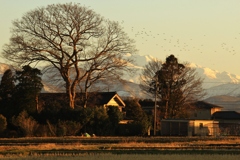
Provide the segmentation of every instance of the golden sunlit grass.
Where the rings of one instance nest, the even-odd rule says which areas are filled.
[[[24,160],[35,159],[54,160],[52,159],[69,160],[114,160],[140,160],[153,159],[162,160],[203,160],[201,159],[208,160],[237,160],[239,159],[239,155],[197,155],[199,154],[192,156],[194,155],[180,155],[176,154],[172,155],[167,154],[161,155],[155,155],[149,154],[143,155],[131,154],[133,155],[125,154],[116,155],[112,154],[85,154],[87,155],[70,156],[60,155],[50,156],[52,155],[45,156],[41,156],[31,157],[22,155],[13,157],[15,159]],[[0,157],[2,159],[11,159],[13,158],[4,157]]]
[[[183,155],[175,154],[171,155],[167,154],[160,155],[144,154],[146,155],[130,154],[132,155],[126,154],[100,154],[87,154],[83,155],[73,156],[62,155],[58,155],[36,156],[35,157],[23,155],[19,156],[7,157],[2,157],[0,156],[1,159],[16,159],[21,160],[38,159],[51,160],[55,159],[62,160],[109,160],[135,160],[158,159],[162,160],[203,160],[201,159],[208,160],[237,160],[239,159],[239,155],[199,155],[199,154],[192,156],[194,155]]]
[[[174,147],[193,146],[204,145],[208,145],[212,144],[217,145],[217,144],[221,145],[226,144],[240,144],[240,137],[235,137],[237,138],[213,140],[209,140],[207,139],[205,140],[201,138],[200,140],[187,142],[174,142],[157,143],[151,142],[151,143],[132,141],[127,142],[123,141],[118,143],[106,143],[92,144],[90,143],[82,144],[78,142],[74,143],[41,143],[32,145],[32,144],[27,145],[15,144],[17,145],[13,144],[11,146],[5,145],[0,146],[0,152],[14,151],[18,151],[45,150],[95,150],[108,149],[112,149],[117,147],[126,148],[141,148],[146,147],[144,148],[153,147],[170,147],[168,148]]]
[[[187,149],[190,151],[195,147],[196,150],[212,149],[218,151],[219,148],[212,147],[207,145],[219,145],[220,147],[226,145],[237,145],[238,149],[240,145],[240,137],[225,137],[217,139],[213,139],[208,137],[205,138],[201,137],[197,138],[181,137],[177,138],[165,137],[158,138],[152,137],[100,137],[89,138],[75,137],[67,137],[51,138],[47,138],[30,138],[0,139],[1,144],[0,147],[0,157],[29,156],[44,156],[48,155],[53,156],[65,155],[66,156],[73,155],[77,156],[86,154],[87,153],[102,155],[103,154],[115,153],[116,150],[118,154],[123,154],[127,151],[132,151],[136,154],[145,152],[148,154],[159,154],[158,150],[159,151],[172,150],[179,149],[183,151]],[[116,138],[118,141],[113,142]],[[118,159],[112,158],[116,160]],[[104,152],[109,151],[111,152]]]

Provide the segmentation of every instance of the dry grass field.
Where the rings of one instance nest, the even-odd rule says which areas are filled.
[[[6,160],[11,160],[15,159],[24,160],[42,160],[40,159],[49,160],[56,160],[54,159],[63,160],[137,160],[149,160],[147,159],[156,160],[239,160],[239,155],[214,155],[216,154],[210,155],[178,155],[176,154],[172,155],[168,154],[162,155],[154,155],[150,154],[146,155],[133,154],[135,155],[123,154],[118,155],[108,154],[95,154],[93,155],[89,155],[69,156],[64,155],[48,156],[23,156],[5,157],[1,157],[1,159]]]
[[[89,138],[79,137],[43,138],[24,138],[0,139],[0,159],[55,159],[53,158],[62,159],[89,159],[87,160],[102,159],[106,160],[111,159],[117,160],[120,159],[132,160],[137,158],[138,160],[145,159],[158,159],[162,156],[164,160],[171,159],[178,160],[178,158],[187,160],[190,159],[202,159],[206,160],[209,159],[214,160],[229,159],[233,160],[240,157],[240,137],[220,137],[216,138],[212,137],[143,137],[93,137]]]

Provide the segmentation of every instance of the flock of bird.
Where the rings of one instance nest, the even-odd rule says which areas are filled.
[[[135,41],[138,48],[143,48],[147,46],[151,47],[149,49],[153,48],[157,50],[155,52],[166,52],[173,53],[174,55],[175,52],[180,53],[195,53],[208,54],[209,52],[217,54],[222,53],[227,53],[230,55],[235,55],[239,52],[240,52],[234,44],[238,42],[238,38],[240,40],[237,36],[232,38],[231,41],[223,42],[219,42],[219,44],[213,43],[214,44],[209,44],[208,39],[212,37],[205,34],[201,36],[193,38],[179,37],[181,36],[177,37],[176,35],[172,35],[166,32],[161,33],[157,33],[152,31],[149,31],[145,28],[140,28],[142,29],[131,27],[130,31],[131,39],[132,37]],[[236,33],[239,35],[240,37],[240,33]],[[219,38],[215,40],[219,41]],[[152,54],[150,53],[145,53],[148,54]]]

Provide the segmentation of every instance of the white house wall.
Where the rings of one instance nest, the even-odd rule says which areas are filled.
[[[119,106],[119,104],[113,99],[111,99],[107,104],[107,106]]]
[[[119,108],[120,112],[122,112],[122,107],[124,106],[119,106],[119,105],[114,99],[113,97],[105,106],[105,107],[108,106],[115,106]]]
[[[218,135],[219,131],[219,127],[218,122],[210,120],[195,120],[193,121],[194,123],[194,135],[201,136],[206,136],[211,135],[209,136],[214,136]]]

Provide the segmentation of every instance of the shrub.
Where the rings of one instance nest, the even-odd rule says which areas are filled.
[[[57,132],[57,136],[75,136],[79,131],[82,127],[80,123],[79,122],[71,121],[59,121],[58,123]]]
[[[40,124],[37,129],[35,133],[36,136],[39,137],[48,137],[57,136],[55,134],[51,134],[53,133],[49,130],[49,126],[47,125]]]
[[[12,119],[12,123],[16,126],[20,127],[20,128],[23,132],[25,136],[30,137],[34,135],[34,133],[38,127],[38,125],[37,121],[35,121],[31,116],[30,117],[26,111],[22,111],[16,118],[15,115]]]
[[[7,121],[5,117],[4,116],[0,114],[0,133],[4,131],[5,130],[7,125]]]

